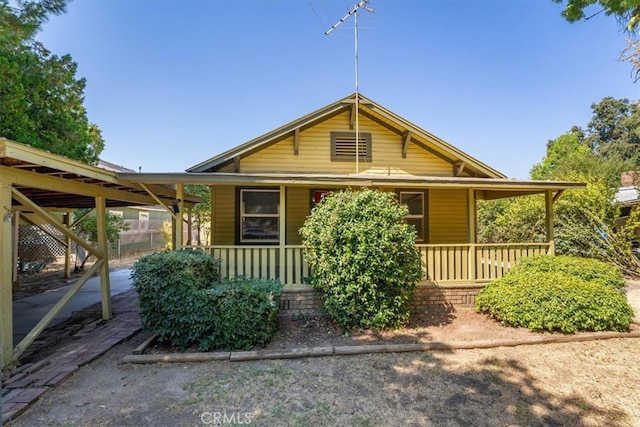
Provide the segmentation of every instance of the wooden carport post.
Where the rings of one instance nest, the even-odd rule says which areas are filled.
[[[99,196],[95,198],[96,208],[97,240],[97,247],[103,256],[103,262],[100,268],[101,288],[102,312],[103,320],[107,320],[112,318],[111,299],[110,282],[108,260],[108,244],[106,218],[106,201],[104,197]]]
[[[71,264],[72,246],[72,242],[71,238],[67,237],[66,239],[65,258],[65,278],[69,279],[71,276]],[[66,228],[70,229],[72,224],[72,212],[69,210],[64,213],[64,223]]]
[[[12,362],[13,356],[13,305],[12,298],[13,290],[12,275],[13,269],[12,262],[13,258],[12,253],[12,197],[12,183],[4,177],[0,183],[0,203],[2,210],[0,217],[0,260],[1,264],[0,273],[0,357],[2,364],[2,368],[6,367]]]

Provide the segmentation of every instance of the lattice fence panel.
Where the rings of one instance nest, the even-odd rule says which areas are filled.
[[[39,266],[38,270],[48,263],[52,263],[59,257],[65,255],[65,247],[59,243],[56,239],[42,230],[38,227],[30,225],[20,225],[18,239],[18,252],[19,270],[23,272],[34,268],[33,264]],[[54,227],[48,224],[43,226],[52,234],[62,239],[65,237]]]

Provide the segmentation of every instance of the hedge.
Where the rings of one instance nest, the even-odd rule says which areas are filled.
[[[502,278],[489,283],[476,298],[476,310],[485,313],[508,325],[528,328],[534,330],[559,331],[565,333],[573,333],[579,331],[627,331],[633,317],[633,312],[611,270],[602,267],[600,261],[576,259],[572,257],[559,257],[555,260],[550,260],[551,257],[539,257],[521,263]]]
[[[181,349],[196,345],[203,351],[218,349],[249,349],[257,345],[265,345],[273,336],[277,328],[278,301],[283,287],[279,282],[241,279],[219,283],[219,263],[208,255],[197,251],[176,251],[156,253],[141,257],[133,266],[131,278],[139,296],[140,314],[143,327],[157,335],[159,341]]]

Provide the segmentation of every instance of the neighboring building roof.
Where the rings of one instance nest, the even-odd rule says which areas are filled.
[[[615,196],[615,200],[620,203],[626,205],[634,204],[640,201],[640,197],[639,196],[637,187],[631,186],[627,186],[625,187],[620,187],[617,192]]]
[[[100,159],[97,166],[104,169],[115,172],[136,172],[132,169],[126,168],[123,166],[118,165],[108,162],[104,160]]]
[[[294,132],[298,129],[309,127],[350,109],[355,105],[356,93],[326,106],[265,134],[240,145],[187,169],[187,172],[216,172],[218,168],[231,162],[236,158],[246,156],[269,146]],[[506,178],[505,175],[463,152],[441,139],[386,109],[380,105],[359,94],[358,103],[359,109],[358,113],[366,116],[399,134],[408,133],[427,142],[429,149],[433,149],[453,162],[459,162],[463,163],[483,177],[492,178]]]

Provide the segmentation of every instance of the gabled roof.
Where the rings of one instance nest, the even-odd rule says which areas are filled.
[[[401,135],[408,136],[412,142],[454,164],[458,164],[474,173],[477,177],[494,178],[507,178],[503,174],[463,152],[441,139],[399,116],[360,94],[358,100],[358,113]],[[187,172],[215,172],[221,167],[232,162],[237,158],[241,158],[261,150],[291,135],[296,129],[303,130],[314,125],[353,108],[356,98],[356,93],[326,106],[265,134],[240,145],[187,169]]]

